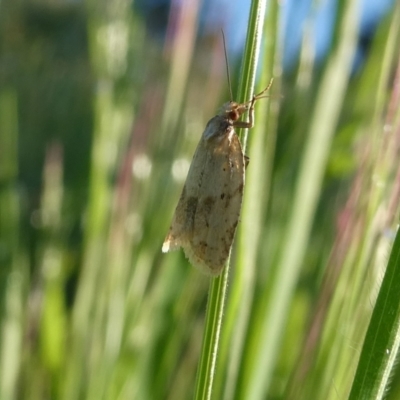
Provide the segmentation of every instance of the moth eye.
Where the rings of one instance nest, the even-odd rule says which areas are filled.
[[[233,110],[228,113],[229,120],[230,119],[232,120],[235,121],[240,117],[239,113],[235,110]]]

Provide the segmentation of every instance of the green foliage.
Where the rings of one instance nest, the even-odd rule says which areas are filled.
[[[0,399],[256,399],[397,399],[400,395],[400,378],[396,368],[399,332],[398,241],[399,168],[398,161],[400,111],[398,90],[400,5],[379,26],[364,66],[352,73],[352,55],[356,46],[359,12],[356,0],[340,2],[334,41],[323,66],[317,65],[310,51],[310,29],[305,31],[300,61],[293,73],[282,75],[278,2],[253,1],[249,20],[247,40],[237,85],[233,83],[238,102],[247,100],[274,79],[269,98],[257,102],[255,128],[240,134],[251,162],[247,168],[244,204],[230,264],[221,277],[211,281],[192,268],[181,252],[161,254],[161,248],[193,151],[208,120],[229,96],[220,35],[196,42],[196,6],[176,15],[175,30],[164,48],[147,34],[143,23],[126,2],[87,2],[85,12],[80,6],[30,5],[5,0],[0,5],[0,114]]]

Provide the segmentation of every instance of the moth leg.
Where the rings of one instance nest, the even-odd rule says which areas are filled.
[[[234,122],[234,126],[238,128],[244,128],[251,129],[254,125],[254,106],[257,99],[257,96],[253,96],[253,98],[250,103],[250,106],[248,112],[249,120],[247,121],[236,121]]]
[[[254,125],[255,118],[254,115],[254,110],[255,104],[256,102],[259,98],[270,86],[269,84],[268,87],[258,94],[253,96],[252,100],[250,102],[250,106],[248,112],[248,121],[236,121],[234,124],[235,127],[242,128],[246,128],[251,129]]]
[[[250,158],[248,156],[244,155],[244,160],[245,168],[246,170],[249,164],[250,160]]]
[[[250,105],[248,112],[248,121],[235,121],[234,126],[240,128],[244,128],[251,129],[254,125],[255,120],[254,115],[254,109],[256,101],[263,97],[263,94],[269,90],[272,85],[273,81],[272,77],[267,87],[259,93],[253,96],[253,97],[250,102],[249,101]]]

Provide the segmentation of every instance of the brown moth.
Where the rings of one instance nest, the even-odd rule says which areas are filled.
[[[234,128],[252,128],[254,124],[254,107],[256,102],[271,87],[272,81],[267,88],[247,102],[239,103],[232,101],[225,103],[218,114],[209,121],[197,147],[188,173],[184,187],[174,214],[171,226],[162,246],[163,253],[182,248],[191,264],[210,276],[218,276],[222,271],[229,257],[241,209],[245,179],[245,169],[249,159],[244,155],[240,141]],[[248,110],[248,121],[239,121],[239,118]]]

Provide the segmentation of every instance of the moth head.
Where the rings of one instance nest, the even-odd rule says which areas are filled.
[[[220,115],[225,116],[232,121],[237,121],[241,116],[241,115],[249,109],[249,103],[239,103],[232,101],[225,103],[222,107],[220,114]]]

